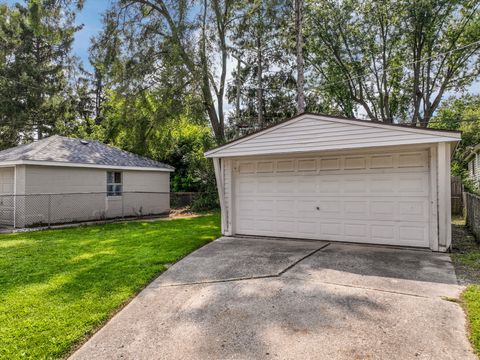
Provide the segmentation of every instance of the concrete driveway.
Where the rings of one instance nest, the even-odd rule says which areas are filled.
[[[451,299],[458,297],[462,289],[458,284],[448,255],[421,251],[325,242],[271,239],[221,238],[191,254],[155,280],[73,355],[72,359],[435,359],[476,359],[466,336],[464,314],[460,306]]]

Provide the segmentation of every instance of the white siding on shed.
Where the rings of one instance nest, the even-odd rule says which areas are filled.
[[[455,140],[460,138],[459,134],[447,133],[404,127],[389,126],[367,121],[357,121],[337,119],[321,116],[307,114],[271,128],[210,151],[206,153],[206,157],[226,157],[268,154],[298,153],[307,152],[389,146],[424,143],[424,144]]]
[[[471,179],[477,182],[477,184],[480,184],[480,155],[479,153],[475,153],[471,159],[468,164],[469,175]]]
[[[170,172],[122,170],[123,196],[106,197],[106,181],[108,169],[97,169],[93,168],[29,165],[17,166],[17,189],[16,210],[16,226],[21,227],[33,224],[60,223],[95,220],[105,217],[112,218],[123,216],[136,216],[154,214],[162,214],[168,212],[170,205],[169,182]]]
[[[10,167],[2,168],[0,166],[0,194],[13,194],[14,192],[14,167]]]
[[[15,174],[15,169],[12,167],[5,168],[0,168],[0,225],[9,225],[13,223],[14,204],[13,199],[11,195],[14,194],[15,188],[14,184]]]

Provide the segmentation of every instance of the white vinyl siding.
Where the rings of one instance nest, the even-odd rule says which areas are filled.
[[[470,177],[478,183],[480,183],[480,154],[476,153],[472,159],[468,164],[469,173]]]
[[[459,134],[446,132],[446,133],[400,127],[381,125],[369,122],[332,119],[327,117],[306,115],[297,119],[278,125],[273,128],[245,138],[206,153],[211,157],[224,157],[258,155],[293,153],[349,149],[356,149],[368,147],[389,146],[424,143],[423,144],[447,141],[454,141],[460,138]]]
[[[3,194],[13,194],[14,192],[14,169],[13,167],[1,168],[0,166],[0,195]]]
[[[0,168],[0,225],[8,225],[13,223],[14,201],[12,196],[15,190],[14,188],[15,170],[12,166],[8,168]]]

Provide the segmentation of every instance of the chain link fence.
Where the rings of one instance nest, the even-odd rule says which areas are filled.
[[[480,242],[480,196],[473,194],[469,193],[465,193],[466,211],[466,223],[467,225],[475,236],[477,242]]]
[[[186,192],[179,193],[159,192],[124,192],[119,196],[111,196],[105,192],[97,192],[95,193],[31,194],[27,195],[0,195],[0,227],[24,228],[29,227],[43,227],[58,224],[128,218],[137,218],[169,214],[170,209],[190,207],[198,194]]]

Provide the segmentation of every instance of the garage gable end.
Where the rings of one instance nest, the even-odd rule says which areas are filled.
[[[227,157],[295,153],[338,150],[399,145],[420,144],[443,142],[458,142],[460,138],[460,132],[416,128],[407,126],[389,125],[375,122],[335,117],[313,114],[303,114],[272,127],[239,139],[207,152],[206,157]]]

